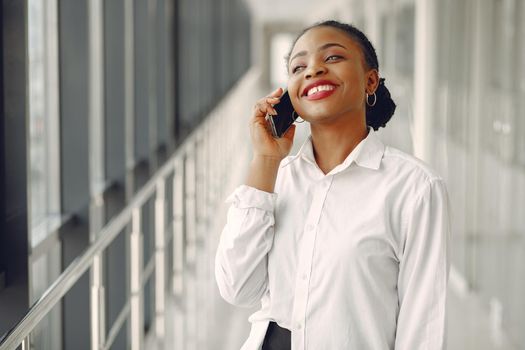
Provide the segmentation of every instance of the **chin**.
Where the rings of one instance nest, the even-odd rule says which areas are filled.
[[[327,119],[331,119],[335,114],[333,111],[324,109],[325,108],[318,108],[320,109],[305,111],[301,113],[298,113],[301,117],[303,119],[306,121],[311,122],[319,121]]]
[[[331,116],[327,115],[307,115],[309,116],[302,117],[302,119],[311,124],[321,124],[329,122],[335,119]]]

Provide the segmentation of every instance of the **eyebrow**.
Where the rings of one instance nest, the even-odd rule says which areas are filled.
[[[340,44],[336,43],[327,43],[319,47],[317,51],[319,52],[327,49],[334,46],[340,47],[346,49],[347,49],[346,47]],[[300,51],[291,58],[290,61],[291,62],[297,57],[301,56],[305,56],[307,53],[307,51]]]

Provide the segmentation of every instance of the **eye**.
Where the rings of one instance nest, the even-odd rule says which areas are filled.
[[[292,73],[296,73],[298,70],[304,68],[304,66],[300,65],[293,67],[292,72]]]
[[[327,57],[326,60],[327,61],[333,61],[343,58],[342,56],[336,55],[331,55]]]

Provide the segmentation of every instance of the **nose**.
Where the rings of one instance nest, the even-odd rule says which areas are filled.
[[[322,75],[326,73],[326,69],[324,66],[320,65],[313,65],[309,67],[305,75],[305,78],[309,79],[310,78]]]

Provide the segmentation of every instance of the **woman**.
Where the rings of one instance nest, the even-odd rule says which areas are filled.
[[[273,106],[279,103],[281,88],[256,103],[250,127],[254,152],[245,184],[236,189],[229,199],[231,204],[216,256],[216,279],[223,299],[235,305],[252,306],[261,301],[261,309],[249,318],[253,328],[242,350],[269,349],[408,349],[443,349],[445,337],[445,306],[448,271],[447,245],[449,232],[448,199],[444,181],[422,161],[382,143],[373,132],[389,120],[395,108],[383,79],[379,78],[377,57],[374,49],[364,34],[352,26],[334,21],[326,21],[307,28],[294,43],[288,59],[288,91],[296,112],[310,124],[311,135],[295,156],[289,156],[294,134],[293,125],[281,139],[272,138],[264,116],[275,113]]]

